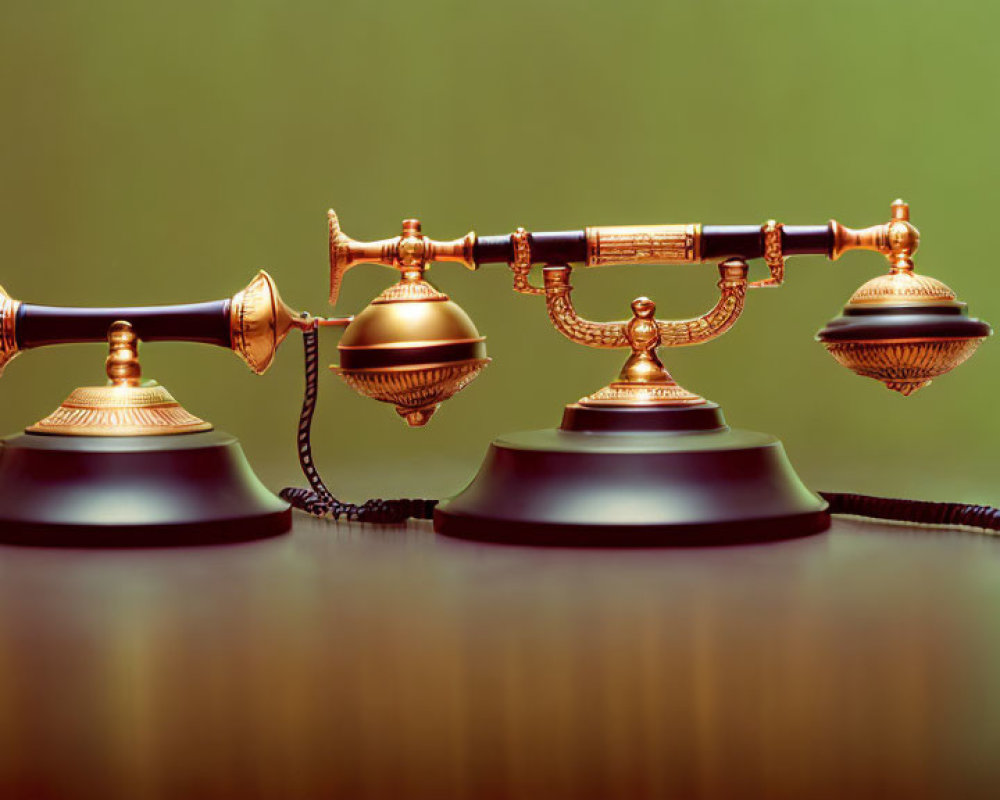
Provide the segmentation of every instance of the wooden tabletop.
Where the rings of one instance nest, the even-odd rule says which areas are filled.
[[[1000,538],[838,519],[830,533],[795,541],[739,548],[617,551],[538,549],[481,545],[436,537],[425,522],[401,530],[317,522],[299,515],[292,535],[244,545],[178,550],[92,551],[0,547],[0,798],[453,798],[532,797],[811,798],[996,796],[1000,767]]]

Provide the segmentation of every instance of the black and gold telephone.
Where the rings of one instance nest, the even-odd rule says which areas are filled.
[[[718,406],[677,384],[659,359],[659,349],[705,343],[729,330],[743,311],[748,290],[782,285],[788,256],[815,254],[835,259],[854,248],[881,252],[889,260],[889,271],[865,283],[817,337],[839,363],[906,396],[968,359],[991,331],[986,323],[971,318],[947,285],[915,272],[913,258],[920,239],[905,202],[894,202],[890,221],[856,231],[841,225],[674,225],[594,227],[568,232],[527,232],[439,241],[423,236],[419,220],[404,220],[400,236],[362,243],[343,235],[336,214],[329,212],[331,305],[336,303],[344,273],[360,263],[376,263],[396,269],[400,278],[356,316],[327,319],[296,313],[282,301],[272,278],[264,271],[230,299],[192,305],[126,308],[59,308],[17,302],[0,289],[0,370],[21,351],[52,344],[108,341],[107,385],[78,388],[50,415],[0,446],[0,541],[84,546],[221,542],[275,535],[291,528],[291,505],[317,515],[383,523],[433,517],[437,532],[476,540],[559,545],[641,545],[729,543],[787,538],[826,530],[832,512],[1000,528],[1000,512],[990,508],[813,493],[800,483],[777,438],[728,428]],[[457,262],[472,270],[494,262],[508,265],[518,293],[541,295],[554,328],[574,342],[597,348],[620,348],[628,354],[618,378],[565,408],[560,428],[502,436],[493,442],[480,472],[462,492],[444,503],[421,500],[375,500],[359,505],[340,502],[325,487],[311,458],[310,428],[318,387],[318,327],[344,327],[335,372],[360,394],[391,404],[410,426],[425,425],[444,401],[474,380],[488,363],[484,339],[465,312],[424,278],[432,262]],[[298,452],[310,489],[286,489],[277,498],[258,482],[235,439],[183,409],[163,387],[141,382],[138,341],[195,341],[230,348],[258,375],[267,370],[279,345],[294,328],[304,335],[307,388],[299,427]],[[700,263],[717,263],[719,298],[713,309],[691,320],[660,320],[651,299],[635,298],[628,319],[599,323],[579,317],[572,303],[571,266]],[[764,259],[770,277],[750,282],[748,261]],[[542,285],[530,282],[535,265],[542,265]]]

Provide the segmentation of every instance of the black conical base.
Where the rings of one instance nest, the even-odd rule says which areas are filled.
[[[0,542],[33,545],[87,547],[130,546],[170,546],[244,541],[283,533],[291,528],[290,507],[268,491],[253,473],[236,438],[220,431],[162,436],[118,437],[85,437],[32,434],[15,435],[0,441]]]
[[[823,531],[831,525],[826,503],[801,483],[777,438],[765,434],[728,429],[716,404],[677,408],[627,409],[567,407],[562,428],[507,435],[494,441],[477,476],[464,491],[435,509],[434,528],[441,534],[474,540],[537,545],[614,546],[714,545],[793,538]]]

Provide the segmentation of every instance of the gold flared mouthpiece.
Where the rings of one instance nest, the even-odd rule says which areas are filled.
[[[889,389],[908,396],[967,360],[991,332],[989,324],[968,317],[965,304],[958,301],[953,291],[941,281],[915,272],[912,257],[920,237],[910,223],[908,205],[898,200],[893,205],[893,218],[880,234],[891,267],[889,273],[867,281],[852,296],[840,315],[816,335],[837,362],[860,375],[881,381]]]

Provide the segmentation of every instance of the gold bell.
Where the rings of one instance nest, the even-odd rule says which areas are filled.
[[[941,281],[915,273],[912,257],[919,243],[919,234],[910,223],[908,206],[898,199],[893,205],[893,218],[886,227],[878,248],[890,261],[890,272],[867,281],[852,296],[842,313],[816,335],[837,362],[858,374],[878,380],[891,390],[908,396],[967,360],[991,332],[989,324],[967,316],[966,304],[958,301],[953,291]]]
[[[436,242],[422,235],[419,219],[404,219],[400,236],[375,242],[356,242],[341,231],[337,216],[332,209],[328,214],[330,233],[331,304],[335,304],[344,272],[360,262],[380,263],[400,271],[400,281],[382,293],[347,325],[339,346],[341,365],[332,367],[358,394],[392,404],[411,427],[425,425],[441,403],[471,383],[489,362],[485,348],[485,339],[462,309],[422,277],[432,261],[454,261],[474,268],[472,252],[476,237],[472,233],[451,242]]]
[[[336,214],[329,211],[330,236],[331,303],[335,303],[344,271],[358,263],[372,261],[399,269],[401,280],[380,294],[347,326],[338,346],[341,363],[330,368],[361,395],[394,405],[397,411],[413,428],[426,424],[442,402],[470,384],[491,360],[486,356],[485,341],[466,312],[423,278],[425,270],[432,260],[458,261],[470,264],[474,234],[449,243],[435,243],[422,235],[419,219],[404,219],[400,237],[368,244],[352,240],[341,232]]]
[[[410,426],[421,426],[427,423],[441,403],[468,385],[491,360],[486,356],[485,340],[464,310],[422,278],[411,279],[405,278],[382,293],[348,324],[338,348],[341,364],[330,368],[361,395],[392,404]]]

